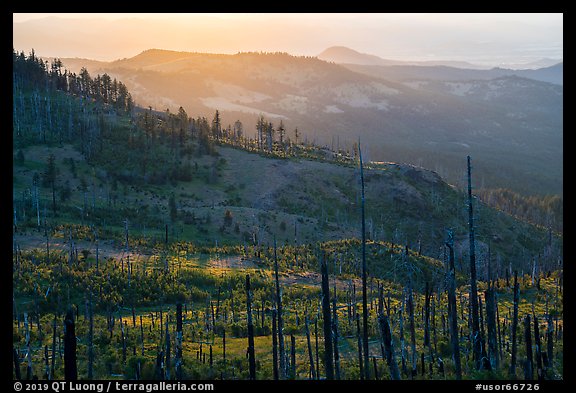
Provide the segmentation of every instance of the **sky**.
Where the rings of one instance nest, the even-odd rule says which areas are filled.
[[[454,60],[494,66],[528,63],[542,58],[563,59],[563,13],[550,14],[436,13],[431,14],[411,13],[269,13],[156,14],[72,13],[64,14],[14,13],[13,18],[13,42],[15,50],[23,50],[27,53],[33,48],[39,56],[80,57],[108,61],[134,56],[147,49],[154,48],[184,51],[232,54],[243,51],[287,52],[294,55],[315,56],[330,46],[345,46],[358,51],[393,60]]]

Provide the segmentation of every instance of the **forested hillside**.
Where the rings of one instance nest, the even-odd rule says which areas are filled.
[[[56,59],[51,63],[13,51],[13,377],[19,379],[290,379],[560,379],[563,375],[563,254],[561,229],[552,224],[562,217],[549,215],[546,227],[526,222],[543,220],[526,215],[519,198],[500,192],[486,195],[499,205],[509,201],[519,212],[514,216],[488,206],[475,197],[446,183],[437,173],[400,162],[363,162],[363,144],[341,149],[315,145],[275,117],[255,114],[256,129],[246,129],[242,121],[215,112],[209,117],[188,114],[181,105],[177,111],[138,107],[125,84],[107,74],[93,76],[85,69],[73,74]],[[562,216],[553,200],[542,208]],[[462,171],[472,171],[462,156]]]
[[[400,76],[395,67],[369,66],[348,67],[307,56],[293,56],[287,53],[266,53],[244,52],[231,55],[149,49],[133,57],[109,62],[96,62],[88,59],[68,58],[62,60],[66,67],[77,72],[84,66],[92,73],[107,73],[121,79],[141,105],[174,112],[181,106],[188,112],[211,119],[216,109],[232,124],[237,118],[245,125],[246,135],[253,138],[258,115],[262,114],[277,124],[282,120],[287,129],[287,137],[295,139],[294,129],[298,127],[301,138],[333,150],[351,150],[360,136],[365,146],[366,157],[375,161],[395,161],[421,166],[435,171],[452,184],[464,186],[461,159],[467,155],[475,157],[475,172],[478,185],[488,189],[505,188],[526,196],[562,195],[563,86],[531,79],[528,75],[485,71],[474,72],[453,67],[427,67],[404,66]]]

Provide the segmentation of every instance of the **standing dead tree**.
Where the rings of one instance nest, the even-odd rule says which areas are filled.
[[[94,333],[94,320],[92,298],[92,291],[90,288],[89,295],[88,307],[89,319],[89,328],[88,351],[88,379],[94,379],[93,373],[94,353],[93,343]]]
[[[16,349],[16,348],[13,347],[13,363],[14,365],[15,379],[20,381],[21,377],[20,362],[18,353]]]
[[[360,380],[365,380],[363,368],[364,369],[363,365],[362,346],[362,336],[360,330],[360,314],[356,312],[356,326],[357,334],[358,348],[358,352],[359,368]]]
[[[171,363],[171,339],[169,329],[169,315],[167,311],[167,313],[165,323],[165,346],[166,350],[165,357],[165,379],[170,381],[171,377],[170,369]]]
[[[322,306],[323,316],[324,338],[324,344],[325,354],[324,362],[326,375],[326,379],[330,380],[334,379],[333,360],[332,335],[331,313],[330,306],[330,294],[328,274],[325,254],[323,250],[321,259],[322,293]]]
[[[397,363],[396,363],[394,351],[391,331],[388,316],[383,313],[383,304],[384,304],[382,291],[380,291],[380,304],[378,316],[378,320],[381,333],[382,339],[384,343],[384,356],[389,367],[390,375],[392,380],[400,380],[401,378]]]
[[[534,326],[534,337],[536,361],[537,378],[540,381],[544,379],[544,374],[543,370],[542,357],[541,343],[539,323],[536,315],[533,316]]]
[[[519,285],[517,277],[518,276],[517,271],[514,271],[514,284],[513,307],[513,313],[511,337],[512,343],[511,361],[509,373],[511,378],[515,379],[516,377],[517,346],[517,337],[518,318],[519,296]]]
[[[411,374],[411,378],[414,379],[417,374],[417,362],[416,339],[415,331],[414,308],[414,304],[412,286],[411,281],[409,281],[407,291],[407,305],[409,316],[409,325],[411,344],[411,363],[412,367]]]
[[[310,336],[309,321],[308,315],[306,311],[305,318],[305,327],[309,357],[310,370],[313,381],[317,379],[316,371],[314,363],[314,358],[313,353]]]
[[[248,340],[248,345],[247,352],[249,363],[249,380],[256,380],[256,368],[254,346],[254,328],[252,318],[252,312],[251,305],[252,299],[251,294],[250,277],[248,273],[246,276],[246,287],[245,285],[247,299],[246,302],[247,306]]]
[[[278,380],[279,378],[278,364],[277,333],[277,314],[276,309],[272,309],[272,338],[273,372],[273,376],[274,380]],[[309,343],[309,332],[307,329],[308,345]]]
[[[182,310],[182,304],[177,302],[176,309],[176,320],[177,324],[176,333],[176,342],[175,371],[177,380],[182,380],[182,359],[183,361],[182,352],[183,331]]]
[[[432,296],[432,291],[428,281],[426,281],[425,286],[425,293],[424,316],[424,336],[423,343],[424,347],[428,346],[428,350],[430,358],[430,377],[432,377],[432,365],[434,361],[434,355],[433,355],[431,338],[430,329],[430,300]],[[422,356],[424,356],[424,352],[422,352]],[[424,367],[424,361],[423,364]],[[424,369],[423,372],[424,375]]]
[[[524,338],[525,342],[526,354],[526,360],[524,364],[524,370],[525,380],[533,380],[533,359],[531,331],[531,320],[530,315],[526,315],[524,319],[524,323],[525,333]]]
[[[24,316],[25,335],[26,341],[26,351],[27,367],[26,378],[27,380],[31,380],[33,376],[32,359],[31,345],[30,332],[28,317],[28,315],[25,311]]]
[[[553,368],[554,364],[553,359],[553,349],[554,329],[552,317],[549,313],[548,315],[547,322],[546,338],[547,340],[547,360],[545,364],[546,368],[551,372]]]
[[[56,349],[57,325],[57,321],[56,314],[54,315],[53,324],[53,335],[52,342],[51,355],[52,353],[51,363],[50,374],[53,379],[55,378],[55,369]]]
[[[334,345],[334,359],[335,377],[338,381],[340,378],[340,356],[338,346],[338,340],[339,336],[338,329],[338,318],[336,300],[337,296],[336,289],[336,285],[334,285],[334,295],[332,301],[332,313],[333,311],[332,320],[333,339]]]
[[[364,177],[362,155],[360,145],[358,142],[358,147],[360,170],[361,192],[361,212],[362,246],[362,300],[363,322],[363,345],[364,369],[365,379],[369,381],[370,377],[369,351],[368,332],[368,319],[367,296],[367,275],[366,252],[366,241],[365,208],[365,196]]]
[[[496,316],[496,308],[495,289],[489,283],[489,288],[485,292],[486,316],[488,335],[488,355],[490,363],[492,369],[496,370],[499,366],[499,361],[497,339]]]
[[[490,363],[483,357],[484,349],[483,337],[480,330],[479,309],[476,264],[475,244],[474,219],[472,197],[471,172],[471,160],[469,155],[467,158],[468,199],[468,215],[469,237],[470,269],[470,297],[472,320],[472,337],[473,351],[476,370],[486,369],[490,369]]]
[[[278,337],[279,353],[280,379],[286,379],[287,375],[286,358],[284,341],[283,328],[283,318],[282,297],[278,274],[278,264],[277,253],[276,240],[274,236],[274,269],[276,292],[276,306],[278,321]]]
[[[64,331],[65,335],[64,340],[64,368],[65,380],[70,381],[77,380],[76,348],[75,322],[72,309],[69,309],[64,320]]]
[[[296,379],[296,341],[295,337],[291,333],[290,338],[291,345],[290,350],[290,357],[291,361],[290,362],[290,379],[293,379],[292,380]]]

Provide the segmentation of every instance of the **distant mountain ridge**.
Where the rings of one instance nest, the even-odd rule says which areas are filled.
[[[397,60],[385,59],[378,56],[359,52],[350,48],[342,46],[334,46],[326,49],[316,56],[323,60],[340,64],[376,65],[384,66],[403,65],[411,65],[434,66],[440,65],[447,66],[474,69],[486,69],[490,67],[478,65],[463,61],[438,60],[420,61]]]
[[[452,61],[405,61],[384,59],[374,55],[361,53],[347,47],[335,46],[325,50],[318,55],[320,59],[343,65],[352,70],[370,75],[398,81],[424,79],[457,81],[455,80],[492,79],[504,76],[518,76],[561,85],[563,84],[563,62],[550,65],[550,59],[540,62],[534,62],[533,65],[549,64],[545,67],[533,69],[526,68],[520,69],[515,69],[481,66],[466,62]]]

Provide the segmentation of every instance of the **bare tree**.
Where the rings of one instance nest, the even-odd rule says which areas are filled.
[[[412,367],[411,374],[411,378],[414,379],[417,373],[417,359],[416,342],[415,329],[414,310],[414,306],[412,284],[410,279],[408,283],[407,294],[407,305],[409,316],[409,326],[411,342],[411,363]]]
[[[469,236],[470,268],[470,296],[472,320],[472,331],[473,349],[475,364],[475,368],[479,370],[485,368],[490,370],[490,365],[488,361],[483,361],[483,354],[484,350],[483,339],[480,329],[479,314],[478,297],[475,248],[474,219],[472,197],[471,172],[471,161],[470,156],[467,156],[468,199],[468,214]]]
[[[274,380],[279,380],[278,364],[277,331],[277,314],[276,309],[272,309],[272,338],[273,370],[273,374]],[[307,330],[308,338],[309,343],[309,333]]]
[[[13,360],[15,375],[15,379],[20,381],[21,377],[20,362],[18,353],[16,349],[16,348],[13,347]]]
[[[533,359],[531,331],[531,320],[530,315],[526,315],[524,319],[524,323],[525,333],[524,338],[525,342],[526,354],[526,360],[524,366],[524,370],[525,380],[533,380]]]
[[[32,359],[30,332],[28,317],[28,313],[25,312],[24,315],[25,336],[26,340],[26,351],[27,367],[26,378],[27,380],[31,380],[33,376]]]
[[[496,305],[495,292],[494,287],[490,286],[485,292],[486,316],[488,335],[488,354],[490,363],[492,369],[496,370],[499,366],[499,362],[497,340],[496,317]]]
[[[542,359],[541,342],[539,324],[538,319],[535,314],[533,317],[534,323],[534,337],[536,361],[537,377],[539,381],[544,379]]]
[[[359,161],[360,167],[361,193],[361,212],[362,246],[362,292],[363,326],[363,345],[364,367],[365,380],[370,380],[369,348],[368,335],[368,319],[367,296],[367,275],[366,252],[366,236],[365,213],[365,200],[364,177],[362,155],[360,145],[358,142]]]
[[[177,302],[176,309],[176,320],[177,324],[176,333],[176,350],[175,359],[176,379],[181,381],[182,377],[182,341],[183,337],[182,304]]]
[[[333,311],[332,320],[333,339],[334,345],[334,358],[335,378],[340,381],[340,358],[338,346],[338,340],[339,336],[338,329],[338,320],[336,300],[337,296],[336,291],[336,285],[334,285],[334,295],[332,301],[332,313]]]
[[[392,335],[389,323],[388,316],[383,314],[382,306],[380,306],[379,311],[378,318],[382,339],[384,343],[385,353],[384,353],[386,361],[389,367],[390,375],[392,380],[400,380],[401,378],[397,363],[396,363],[393,344]],[[383,299],[382,290],[380,296],[380,304],[384,303]]]
[[[333,360],[332,335],[330,304],[329,293],[330,293],[328,275],[325,253],[322,251],[321,265],[322,287],[322,304],[323,316],[324,338],[324,350],[325,348],[324,357],[325,355],[324,362],[326,375],[326,379],[330,380],[334,379]]]
[[[252,313],[251,304],[252,300],[250,282],[250,277],[248,273],[246,276],[246,292],[247,300],[246,302],[247,306],[248,340],[248,346],[247,351],[249,363],[249,380],[256,380],[256,368],[254,346],[254,328],[252,318]]]
[[[69,309],[64,320],[64,368],[65,380],[71,381],[72,380],[77,380],[76,347],[75,323],[72,309]]]
[[[308,315],[306,312],[305,319],[305,327],[309,357],[310,371],[311,371],[312,379],[315,380],[317,379],[316,371],[314,363],[314,359],[312,347],[310,337],[309,320]]]
[[[89,328],[88,351],[88,379],[92,380],[94,378],[93,374],[94,352],[93,344],[94,330],[93,306],[92,301],[92,292],[90,288],[89,295],[88,307],[89,319]]]
[[[278,264],[276,243],[276,239],[274,236],[274,269],[276,292],[276,307],[278,315],[278,332],[279,350],[279,354],[280,378],[285,380],[287,375],[286,364],[286,359],[284,342],[283,329],[283,318],[282,297],[278,273]]]
[[[356,312],[356,323],[357,333],[358,349],[359,371],[361,380],[364,380],[365,378],[363,363],[362,348],[362,336],[360,332],[360,314]]]
[[[516,336],[517,334],[518,318],[519,296],[519,284],[517,278],[517,271],[514,271],[514,284],[513,307],[513,314],[511,338],[512,342],[511,362],[510,367],[510,374],[511,378],[516,378],[516,371],[517,349],[517,340]]]

